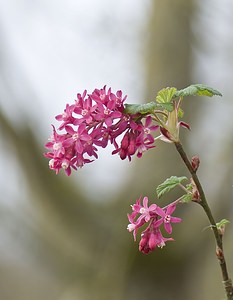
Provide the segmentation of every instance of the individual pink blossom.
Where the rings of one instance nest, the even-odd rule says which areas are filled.
[[[66,104],[66,107],[63,113],[59,115],[55,116],[56,120],[61,121],[62,121],[62,123],[59,127],[58,129],[60,130],[64,128],[67,124],[74,124],[72,123],[76,120],[75,119],[72,115],[74,110],[75,105],[72,105]]]
[[[103,122],[109,127],[114,123],[112,122],[116,119],[120,119],[122,116],[122,112],[118,110],[118,109],[116,105],[116,101],[108,99],[110,100],[105,104],[101,103],[103,102],[98,102],[97,105],[95,119],[99,122]]]
[[[151,116],[147,116],[145,120],[145,124],[143,129],[144,131],[145,136],[146,134],[146,138],[148,138],[150,140],[154,139],[152,133],[154,131],[158,129],[160,127],[157,125],[153,125],[152,122],[152,118]]]
[[[77,153],[81,154],[82,153],[83,153],[87,142],[91,140],[91,138],[86,129],[86,125],[82,123],[83,124],[80,124],[76,131],[70,126],[65,126],[65,129],[67,133],[68,133],[70,137],[67,138],[63,143],[65,147],[73,146]]]
[[[46,148],[54,152],[54,155],[57,156],[61,155],[65,153],[65,149],[63,145],[64,140],[66,139],[66,135],[64,134],[61,135],[57,133],[55,127],[53,126],[52,125],[53,129],[53,133],[50,138],[49,141],[45,145]]]
[[[141,239],[139,243],[139,251],[140,251],[145,254],[147,254],[153,251],[157,247],[162,248],[164,247],[166,242],[168,241],[172,241],[175,239],[171,238],[167,238],[163,237],[159,228],[156,228],[152,229],[149,227],[144,231],[143,231],[141,235]]]
[[[140,209],[139,212],[141,215],[145,220],[145,222],[148,222],[151,218],[155,216],[156,212],[156,209],[159,207],[155,204],[153,204],[148,207],[148,197],[144,197],[143,200],[143,205]]]
[[[90,96],[88,96],[86,97],[87,92],[86,89],[83,93],[83,95],[79,94],[77,94],[77,99],[75,102],[74,108],[74,112],[77,116],[77,117],[74,123],[76,125],[78,125],[84,122],[87,124],[90,124],[93,120],[97,106],[98,105],[94,105]]]
[[[154,142],[154,138],[152,139],[148,137],[145,137],[143,133],[141,133],[136,139],[136,143],[135,143],[137,151],[137,157],[140,158],[141,158],[143,153],[148,150],[155,147]]]
[[[160,226],[163,222],[164,226],[164,227],[167,233],[171,234],[172,232],[172,227],[171,223],[177,223],[181,222],[181,218],[171,216],[171,214],[175,211],[177,203],[171,203],[173,204],[169,204],[166,208],[162,209],[159,207],[156,208],[156,211],[157,215],[161,217],[161,218],[154,223],[154,226]]]

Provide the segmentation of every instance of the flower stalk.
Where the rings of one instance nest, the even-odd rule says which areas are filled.
[[[181,143],[179,142],[174,143],[174,144],[184,163],[188,169],[197,188],[199,192],[200,196],[200,201],[198,202],[203,208],[208,218],[211,225],[211,227],[213,231],[216,243],[216,255],[218,259],[221,270],[223,280],[223,284],[225,289],[226,297],[227,295],[227,300],[233,300],[233,291],[232,280],[230,279],[228,274],[226,261],[224,255],[222,239],[223,235],[220,233],[218,229],[210,208],[207,201],[204,191],[194,168],[193,167],[186,154]]]

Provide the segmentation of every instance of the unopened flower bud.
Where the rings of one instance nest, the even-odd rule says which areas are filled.
[[[222,259],[224,256],[222,248],[221,250],[217,245],[216,250],[216,255],[218,259]]]
[[[198,190],[194,190],[196,191],[193,191],[193,201],[199,202],[200,198],[200,196]]]
[[[200,195],[196,185],[192,178],[191,177],[191,181],[190,179],[192,186],[192,201],[196,202],[200,202],[201,198],[200,200]]]
[[[160,127],[160,130],[162,134],[165,138],[165,140],[163,139],[165,141],[169,142],[173,142],[172,136],[171,136],[170,132],[166,129],[162,127]]]
[[[219,233],[222,237],[224,235],[225,231],[225,224],[219,227],[218,228]]]
[[[136,151],[136,147],[135,142],[134,140],[130,140],[128,150],[129,155],[133,155]]]
[[[127,149],[129,145],[129,135],[130,134],[126,133],[123,138],[121,142],[121,148],[123,149]]]
[[[125,159],[127,155],[126,150],[122,149],[120,149],[119,154],[121,159],[124,160]]]
[[[144,252],[142,253],[147,254],[151,252],[151,249],[149,247],[149,242],[150,234],[149,230],[145,230],[141,235],[141,239],[139,243],[139,251]]]
[[[196,172],[199,166],[200,162],[200,160],[198,156],[194,156],[193,158],[192,156],[191,163],[192,167],[195,172]]]

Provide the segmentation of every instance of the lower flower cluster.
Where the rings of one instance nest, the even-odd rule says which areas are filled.
[[[139,250],[144,253],[147,254],[153,251],[157,247],[162,248],[167,241],[173,241],[174,239],[170,237],[168,238],[164,237],[161,232],[161,226],[163,226],[165,231],[169,234],[173,233],[172,232],[172,227],[171,223],[177,223],[181,222],[181,218],[171,216],[175,210],[178,202],[176,201],[170,204],[163,208],[160,208],[157,204],[153,204],[148,207],[148,197],[144,197],[141,206],[141,198],[136,201],[136,203],[132,205],[132,213],[128,215],[128,219],[130,223],[127,228],[129,232],[133,232],[134,240],[136,240],[138,229],[147,223],[148,225],[145,230],[141,234],[141,239],[139,243]]]
[[[63,168],[68,176],[71,174],[71,168],[76,170],[85,164],[93,161],[93,157],[98,159],[97,147],[105,147],[110,143],[114,145],[115,149],[111,154],[119,154],[121,159],[130,159],[135,153],[139,158],[147,150],[154,147],[154,138],[151,133],[159,127],[151,124],[152,120],[151,116],[145,116],[145,119],[142,123],[142,116],[126,114],[124,111],[124,102],[127,96],[123,97],[122,92],[118,91],[114,94],[110,89],[106,90],[106,85],[101,89],[96,89],[89,95],[86,90],[82,95],[77,93],[77,99],[73,105],[67,104],[64,112],[55,118],[61,123],[57,130],[64,130],[65,132],[59,134],[53,125],[53,133],[49,142],[44,146],[50,151],[43,155],[50,159],[49,164],[50,168],[58,173]],[[117,137],[123,136],[119,144]]]

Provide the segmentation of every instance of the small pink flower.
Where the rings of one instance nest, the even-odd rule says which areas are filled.
[[[157,207],[156,212],[161,218],[154,223],[154,226],[160,226],[163,222],[164,226],[164,227],[167,233],[171,234],[172,232],[172,227],[171,223],[178,223],[182,221],[181,218],[171,216],[171,215],[174,211],[176,208],[176,203],[169,204],[166,208],[162,209],[159,207]]]
[[[68,137],[64,143],[65,147],[73,145],[75,150],[80,154],[83,153],[84,149],[86,143],[91,140],[91,138],[89,134],[87,133],[85,124],[81,123],[83,124],[80,124],[76,132],[72,127],[67,125],[65,128],[65,129],[70,136],[69,139]]]
[[[139,243],[139,251],[144,252],[142,253],[147,254],[153,251],[157,247],[162,248],[164,247],[166,242],[169,241],[173,241],[173,238],[166,238],[162,236],[161,231],[157,228],[153,229],[155,230],[150,230],[152,229],[148,227],[145,231],[143,231],[141,235],[141,239]]]
[[[153,204],[148,207],[148,197],[144,197],[143,200],[143,205],[140,209],[139,212],[141,215],[145,220],[147,222],[152,218],[150,217],[154,217],[156,212],[156,210],[158,206],[155,204]]]
[[[137,157],[140,158],[141,158],[143,153],[149,149],[153,148],[155,147],[154,142],[154,138],[151,139],[147,137],[146,138],[142,132],[137,138],[136,141],[136,148],[138,152],[137,153]]]
[[[78,101],[77,99],[74,108],[74,113],[76,113],[78,117],[73,124],[78,125],[84,122],[87,124],[90,124],[93,120],[95,115],[95,111],[97,107],[97,105],[93,105],[91,97],[88,96],[85,100],[86,92],[85,90],[82,96],[80,95],[82,94],[77,94]]]
[[[67,104],[65,109],[63,113],[59,115],[55,116],[56,120],[64,122],[59,126],[59,130],[63,129],[67,124],[74,124],[72,123],[76,120],[75,119],[72,115],[72,114],[74,110],[74,105],[71,105]]]
[[[145,120],[144,131],[144,133],[149,140],[153,140],[151,139],[155,140],[154,139],[151,133],[154,131],[155,131],[160,127],[157,125],[151,125],[152,123],[152,118],[151,116],[147,116]]]
[[[122,117],[122,113],[120,111],[116,110],[115,109],[115,102],[111,100],[106,105],[106,106],[101,103],[103,102],[99,102],[97,105],[96,114],[95,119],[99,122],[103,122],[109,127],[114,123],[112,122],[116,119],[120,119]]]

